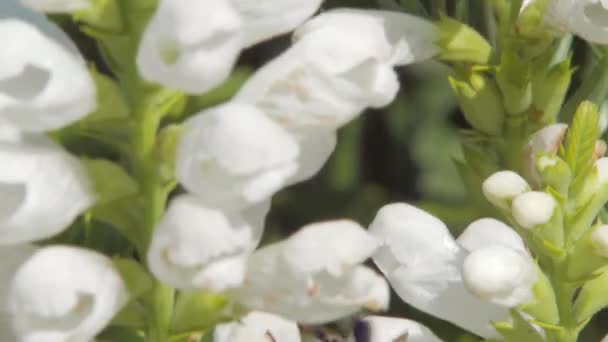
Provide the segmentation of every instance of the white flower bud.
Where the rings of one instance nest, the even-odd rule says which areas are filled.
[[[560,123],[554,124],[545,127],[533,134],[530,141],[530,145],[533,155],[535,155],[539,152],[544,152],[547,154],[553,154],[557,153],[558,149],[564,138],[569,125],[565,124]]]
[[[546,11],[545,20],[558,31],[573,33],[590,42],[600,44],[608,44],[608,13],[608,3],[604,0],[554,0],[549,2]]]
[[[96,93],[94,83],[81,56],[76,54],[70,47],[65,47],[60,39],[53,37],[56,33],[47,34],[28,22],[13,18],[0,19],[0,40],[6,43],[0,53],[0,117],[22,130],[40,132],[62,128],[80,119],[93,110],[96,104]]]
[[[593,231],[591,235],[591,239],[595,248],[595,252],[599,255],[604,257],[608,257],[608,225],[601,225]]]
[[[518,174],[512,171],[499,171],[487,178],[482,185],[482,190],[487,200],[498,208],[508,210],[510,206],[510,202],[517,196],[523,193],[529,189],[528,183]]]
[[[238,213],[230,213],[206,206],[192,195],[181,195],[172,200],[165,214],[156,228],[148,252],[148,264],[154,275],[164,282],[179,289],[208,289],[218,292],[227,288],[239,286],[243,280],[247,255],[255,249],[263,233],[263,226],[258,226],[267,212],[268,205],[264,205],[265,209],[247,217]]]
[[[536,279],[536,269],[532,258],[524,252],[499,245],[494,245],[472,251],[466,258],[463,265],[463,277],[464,283],[468,290],[479,298],[501,305],[512,307],[522,304],[533,298],[532,288]]]
[[[37,11],[51,13],[69,13],[88,8],[91,4],[91,0],[20,0],[23,4],[32,9]]]
[[[434,335],[432,331],[425,326],[417,322],[411,320],[398,318],[377,316],[368,316],[362,319],[361,323],[365,324],[365,329],[369,331],[369,337],[368,342],[381,342],[396,341],[419,342],[441,342],[441,340]],[[355,341],[355,337],[352,335],[348,341]]]
[[[127,301],[127,291],[120,275],[114,268],[110,259],[99,253],[79,248],[62,246],[45,247],[38,251],[19,268],[15,276],[9,296],[9,306],[13,319],[15,331],[20,341],[28,342],[47,341],[90,341],[106,326]]]
[[[241,208],[265,201],[277,191],[284,187],[298,171],[300,153],[298,143],[294,137],[262,112],[252,106],[234,103],[229,103],[206,110],[185,121],[183,133],[178,146],[176,165],[176,176],[186,189],[198,195],[205,203],[226,208]]]
[[[241,19],[238,13],[233,7],[230,0],[203,1],[197,0],[160,0],[157,11],[148,24],[143,34],[137,55],[137,66],[143,78],[149,81],[156,82],[168,87],[183,90],[190,93],[202,93],[216,87],[228,77],[242,48]]]
[[[222,324],[215,326],[213,342],[259,342],[265,341],[286,342],[300,342],[301,340],[299,329],[296,323],[268,313],[254,311],[241,319],[237,322]]]
[[[595,167],[597,171],[597,181],[600,186],[605,185],[608,181],[608,157],[602,157],[595,162]]]
[[[13,141],[0,141],[0,194],[0,245],[26,242],[48,238],[64,230],[82,213],[93,204],[94,198],[87,175],[77,160],[45,137],[25,134],[12,137]]]
[[[556,205],[556,201],[552,196],[542,192],[533,191],[531,192],[527,192],[518,196],[513,200],[512,207],[512,213],[517,223],[524,228],[530,229],[536,226],[548,223],[553,215]]]
[[[495,244],[506,246],[510,248],[525,251],[525,246],[523,241],[519,235],[513,229],[502,222],[492,218],[483,218],[475,221],[468,225],[458,238],[457,241],[463,248],[470,252]]]

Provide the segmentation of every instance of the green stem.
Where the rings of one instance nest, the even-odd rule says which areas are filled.
[[[560,320],[560,326],[564,329],[558,332],[554,332],[554,340],[557,342],[577,342],[578,332],[576,321],[574,318],[573,307],[573,298],[576,288],[572,283],[568,281],[566,274],[566,269],[567,265],[565,260],[555,263],[554,271],[550,278],[554,290],[557,303]]]

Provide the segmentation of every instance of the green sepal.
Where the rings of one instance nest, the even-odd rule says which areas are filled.
[[[562,196],[567,196],[569,187],[572,179],[572,174],[566,162],[557,156],[555,155],[548,155],[542,152],[536,156],[535,168],[540,179],[541,183],[544,187],[549,187],[553,189]]]
[[[528,109],[532,103],[532,88],[530,64],[524,60],[507,46],[501,57],[501,63],[498,67],[496,73],[496,80],[503,96],[503,103],[507,113],[512,114],[522,113]]]
[[[151,289],[154,281],[152,277],[142,266],[142,265],[131,259],[119,258],[114,258],[112,261],[116,269],[118,270],[129,293],[131,301],[138,298],[143,294]]]
[[[449,82],[457,97],[465,117],[474,129],[489,135],[500,135],[503,125],[505,114],[503,110],[501,97],[495,84],[481,73],[473,71],[468,72],[461,72],[449,77]]]
[[[156,148],[156,155],[159,162],[159,170],[162,181],[172,184],[175,180],[174,169],[177,150],[183,127],[180,125],[168,125],[160,131],[157,139]]]
[[[541,268],[536,264],[537,276],[537,280],[534,285],[532,290],[534,295],[534,299],[531,302],[523,304],[520,308],[522,311],[528,313],[537,320],[541,321],[548,324],[556,324],[559,320],[559,313],[554,291],[550,281]]]
[[[511,310],[512,321],[494,322],[493,325],[496,330],[504,337],[504,341],[511,342],[520,342],[524,341],[529,342],[544,342],[545,340],[535,328],[523,317],[519,311],[515,310]]]
[[[574,304],[574,316],[577,323],[586,321],[587,320],[608,305],[608,268],[605,268],[599,272],[600,275],[586,282],[579,293]]]
[[[547,12],[546,8],[550,0],[537,0],[532,2],[518,15],[516,22],[516,30],[518,34],[529,39],[538,40],[549,40],[553,38],[553,32],[545,23],[545,16]]]
[[[589,277],[600,268],[608,264],[608,258],[598,255],[596,246],[592,239],[592,232],[601,225],[597,223],[594,227],[586,231],[576,242],[570,251],[567,266],[567,275],[568,279],[575,281]]]
[[[567,58],[566,60],[553,66],[546,75],[544,73],[542,76],[533,78],[533,112],[530,116],[531,120],[541,126],[554,123],[564,102],[574,70],[571,67],[571,58]]]
[[[105,205],[118,199],[130,196],[138,193],[138,184],[121,166],[111,161],[103,159],[93,159],[83,158],[81,161],[87,171],[96,199],[95,205]]]
[[[100,30],[115,33],[119,33],[124,30],[124,21],[120,9],[120,5],[116,2],[122,0],[89,0],[91,5],[85,9],[76,12],[72,15],[75,21],[83,22],[98,30]]]
[[[221,322],[228,321],[232,318],[226,314],[226,308],[229,303],[228,299],[225,295],[210,292],[202,291],[191,292],[187,291],[181,291],[177,297],[174,309],[174,314],[171,327],[171,331],[176,334],[193,331],[203,331],[212,327]]]
[[[206,108],[221,104],[231,99],[236,94],[251,75],[253,71],[252,69],[244,67],[237,67],[225,81],[217,87],[206,93],[196,96],[189,97],[187,103],[185,111],[186,115],[193,115]]]
[[[100,73],[94,68],[90,68],[90,73],[95,83],[97,91],[97,106],[95,111],[87,116],[82,120],[78,122],[78,124],[85,125],[94,124],[96,123],[121,121],[122,122],[130,116],[130,110],[122,91],[116,81],[107,76]]]
[[[438,48],[439,52],[437,57],[441,60],[453,62],[461,62],[485,65],[490,59],[492,52],[492,47],[484,37],[471,27],[454,19],[442,15],[439,20],[435,22],[436,33],[438,38],[436,39],[435,44]]]

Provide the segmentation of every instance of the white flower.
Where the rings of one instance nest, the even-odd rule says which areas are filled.
[[[564,138],[569,125],[559,123],[547,126],[538,131],[532,135],[529,145],[531,152],[534,156],[539,152],[543,152],[547,154],[553,154],[557,153],[561,144]]]
[[[550,195],[543,192],[531,191],[518,196],[513,200],[512,207],[512,213],[514,218],[518,224],[527,229],[530,229],[536,226],[548,223],[552,216],[556,206],[557,205],[555,199]]]
[[[288,185],[298,183],[309,179],[316,175],[325,164],[335,149],[337,142],[337,135],[335,131],[313,130],[304,130],[293,133],[298,142],[300,151],[298,161],[299,164],[296,173],[288,180]]]
[[[238,303],[248,308],[278,314],[288,319],[307,324],[315,324],[328,322],[355,313],[363,307],[373,310],[380,310],[388,308],[389,290],[384,279],[369,268],[359,265],[369,257],[377,247],[376,240],[357,224],[350,221],[330,221],[306,226],[286,240],[265,247],[255,252],[248,261],[246,276],[242,287],[233,291],[231,295]]]
[[[89,341],[103,329],[127,301],[127,292],[121,277],[113,267],[111,260],[99,253],[79,248],[63,246],[53,246],[40,249],[19,268],[15,275],[9,295],[9,306],[13,319],[15,331],[20,341],[27,342],[51,341],[64,342]]]
[[[32,9],[43,12],[54,13],[69,13],[88,8],[91,4],[91,0],[21,0],[23,4],[27,6]]]
[[[484,181],[482,185],[482,190],[487,200],[498,208],[508,210],[510,209],[511,201],[517,196],[523,193],[529,189],[529,186],[525,180],[518,174],[512,171],[500,171],[493,174]]]
[[[549,0],[545,12],[546,12],[545,19],[549,25],[553,27],[557,31],[573,33],[590,42],[601,44],[608,44],[608,2],[605,0]]]
[[[603,185],[607,183],[608,181],[608,157],[602,157],[595,162],[594,166],[598,176],[597,180],[598,184]]]
[[[298,169],[299,147],[294,137],[270,119],[262,112],[251,106],[229,103],[205,111],[189,119],[184,126],[184,131],[178,147],[176,170],[177,177],[186,189],[197,194],[207,203],[224,207],[244,207],[264,201],[287,184],[291,177],[295,175]]]
[[[40,132],[61,128],[80,119],[93,110],[96,104],[96,94],[94,84],[87,70],[83,59],[69,47],[64,46],[65,42],[55,38],[56,32],[48,35],[32,24],[16,18],[0,19],[0,39],[5,43],[0,53],[0,117],[26,131]]]
[[[137,55],[137,64],[139,71],[144,79],[191,93],[202,93],[215,87],[225,80],[230,73],[242,47],[241,18],[229,0],[202,1],[198,0],[160,0],[159,7],[144,31]]]
[[[286,320],[278,316],[262,312],[251,312],[240,320],[240,322],[227,323],[218,325],[214,330],[214,342],[267,342],[271,341],[282,342],[301,342],[300,333],[297,324],[294,322]]]
[[[316,127],[329,130],[338,128],[351,120],[367,107],[382,107],[391,102],[398,91],[399,83],[392,66],[432,56],[432,52],[419,50],[418,41],[432,32],[432,23],[408,15],[391,12],[355,10],[336,10],[323,13],[303,25],[294,35],[296,42],[291,48],[259,70],[247,81],[236,96],[237,101],[254,104],[291,131],[308,127]]]
[[[365,330],[364,335],[370,337],[363,341],[374,342],[404,341],[411,342],[442,342],[428,328],[421,324],[411,320],[398,318],[377,316],[367,316],[361,320],[365,326],[361,329]],[[348,341],[358,341],[355,336],[351,336]]]
[[[292,30],[317,11],[323,0],[232,0],[232,3],[241,16],[243,23],[243,28],[244,42],[245,46],[249,46],[287,32]]]
[[[12,318],[8,310],[8,300],[9,292],[12,280],[17,270],[37,249],[35,246],[27,244],[25,245],[20,245],[4,246],[0,247],[0,260],[3,260],[0,264],[0,341],[4,341],[8,342],[17,341],[17,338],[14,334],[12,323]]]
[[[472,223],[456,242],[442,222],[424,211],[403,203],[386,205],[379,212],[370,226],[370,232],[382,241],[382,245],[373,256],[374,261],[385,275],[399,296],[406,302],[421,310],[440,318],[451,322],[484,337],[490,337],[498,335],[490,324],[494,321],[502,321],[509,317],[507,308],[479,298],[467,289],[460,270],[467,257],[473,256],[479,250],[489,247],[504,246],[522,252],[523,242],[509,227],[498,221],[491,219],[485,219]],[[486,297],[495,303],[502,293]],[[518,289],[529,285],[517,283]],[[505,287],[505,291],[514,289]]]
[[[10,138],[18,140],[0,140],[0,194],[0,244],[12,244],[48,238],[67,228],[77,216],[84,212],[95,201],[87,177],[78,160],[45,137],[26,134],[22,136],[14,135]]]
[[[228,213],[219,209],[205,206],[194,195],[181,195],[172,200],[163,218],[155,229],[148,253],[148,264],[154,275],[164,282],[179,289],[209,289],[215,291],[221,291],[228,287],[239,286],[243,280],[247,255],[254,250],[260,240],[263,230],[263,220],[270,206],[265,203],[244,213]]]

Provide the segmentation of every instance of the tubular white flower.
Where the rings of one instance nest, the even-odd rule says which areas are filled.
[[[247,255],[254,250],[261,238],[263,227],[260,223],[268,210],[268,204],[248,216],[237,213],[228,213],[218,209],[205,206],[193,195],[181,195],[172,200],[164,216],[154,232],[148,255],[148,264],[154,275],[164,282],[179,289],[207,289],[215,291],[222,291],[227,288],[241,285],[244,275]]]
[[[69,13],[88,8],[91,4],[91,0],[21,0],[23,4],[30,8],[41,12],[56,13]]]
[[[546,224],[551,218],[556,207],[556,201],[552,196],[543,192],[531,191],[518,196],[513,200],[512,207],[512,214],[517,223],[524,228],[529,229],[539,225]]]
[[[240,322],[227,323],[218,325],[214,330],[214,342],[266,342],[270,341],[283,342],[301,342],[300,333],[297,324],[294,322],[286,320],[278,316],[262,312],[251,312],[240,320]]]
[[[232,291],[231,295],[240,304],[251,309],[274,313],[295,321],[306,324],[318,324],[328,322],[355,313],[363,307],[373,310],[382,310],[388,307],[389,289],[385,280],[369,268],[358,265],[372,254],[376,247],[376,240],[357,224],[350,221],[330,221],[306,226],[286,240],[265,247],[255,252],[248,261],[246,277],[242,287]]]
[[[469,252],[456,243],[443,223],[438,219],[419,209],[403,203],[394,203],[381,208],[368,230],[384,243],[373,256],[374,261],[383,272],[398,295],[406,302],[418,309],[455,324],[486,338],[498,335],[489,322],[505,320],[509,316],[508,309],[480,299],[471,294],[464,286],[460,271],[464,258]],[[479,237],[473,236],[473,230],[480,231],[478,223],[463,237],[463,244],[470,248],[475,248],[485,240],[489,241],[490,234]],[[486,228],[496,232],[498,236],[505,236],[509,234],[501,232],[506,226],[491,223]]]
[[[601,44],[608,44],[608,3],[604,0],[553,0],[547,2],[545,19],[549,25],[558,31],[573,33],[590,42]]]
[[[594,230],[591,235],[591,239],[595,248],[595,252],[599,255],[604,257],[608,257],[608,225],[601,225]]]
[[[266,0],[262,2],[254,0],[232,0],[232,3],[242,18],[243,24],[244,45],[249,46],[287,32],[292,30],[317,11],[323,0]]]
[[[529,301],[533,298],[532,288],[536,280],[536,270],[533,260],[527,253],[500,245],[493,245],[475,250],[465,258],[463,266],[463,277],[464,283],[469,291],[480,298],[507,307],[514,307]]]
[[[392,67],[396,64],[403,64],[431,55],[417,51],[416,44],[408,45],[410,41],[417,41],[431,24],[406,15],[380,11],[337,10],[325,12],[303,25],[294,35],[296,42],[289,50],[256,72],[244,85],[236,96],[237,101],[255,104],[288,129],[295,130],[305,127],[321,127],[329,130],[338,128],[351,120],[367,107],[383,107],[393,100],[399,88],[399,82]],[[418,36],[411,31],[415,25]]]
[[[19,137],[20,141],[0,141],[0,194],[0,244],[12,244],[48,238],[64,230],[80,214],[93,204],[94,200],[87,176],[77,160],[45,137],[25,134]]]
[[[68,47],[62,46],[63,42],[41,31],[32,24],[18,19],[0,19],[0,39],[6,43],[0,54],[0,117],[26,131],[41,132],[61,128],[83,117],[96,107],[96,91],[83,59]]]
[[[513,229],[502,222],[492,218],[483,218],[475,221],[468,225],[466,229],[461,233],[457,240],[458,244],[470,252],[492,245],[500,245],[524,252],[526,251],[525,244],[519,235]]]
[[[498,208],[508,210],[510,209],[511,201],[517,196],[523,193],[529,189],[528,183],[518,174],[512,171],[500,171],[493,174],[484,181],[482,185],[482,190],[486,198],[491,203]]]
[[[569,126],[565,124],[560,123],[554,124],[545,127],[533,134],[530,141],[529,145],[531,149],[533,155],[539,152],[544,152],[548,154],[554,154],[558,152],[560,144],[561,144],[565,136],[568,127]]]
[[[298,169],[291,179],[289,180],[288,185],[295,184],[309,179],[316,175],[325,164],[335,149],[337,142],[337,135],[335,131],[313,130],[296,132],[294,134],[299,144],[300,152],[298,161],[299,165]]]
[[[20,341],[27,342],[52,341],[89,341],[104,328],[127,301],[127,291],[121,277],[114,268],[110,259],[99,253],[79,248],[63,246],[54,246],[40,249],[20,267],[15,276],[9,296],[9,305],[16,333]],[[52,271],[52,276],[40,276]]]
[[[157,10],[144,31],[137,55],[137,64],[139,71],[144,79],[191,93],[202,93],[215,87],[227,78],[234,65],[242,47],[241,22],[240,16],[231,4],[231,0],[204,1],[193,0],[161,0]]]
[[[377,316],[367,316],[360,321],[365,325],[361,328],[366,332],[362,333],[370,338],[363,340],[370,342],[404,341],[411,342],[441,342],[441,340],[437,337],[425,326],[417,322],[411,320],[398,318]],[[356,341],[357,331],[355,331],[355,336],[351,336],[350,341]]]
[[[291,177],[295,175],[299,166],[299,147],[294,137],[254,107],[233,103],[230,103],[204,111],[186,121],[177,154],[176,171],[178,180],[190,191],[195,193],[207,203],[224,207],[243,207],[264,201],[287,184]]]

